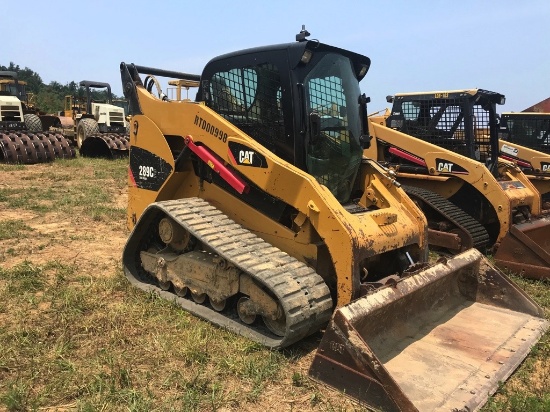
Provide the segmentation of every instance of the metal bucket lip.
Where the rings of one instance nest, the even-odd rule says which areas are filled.
[[[546,216],[537,216],[528,221],[520,223],[515,224],[512,226],[522,231],[530,230],[534,229],[543,228],[547,226],[550,228],[550,218]]]
[[[495,261],[498,267],[506,271],[511,271],[521,276],[532,279],[550,279],[550,218],[544,217],[539,217],[530,221],[518,224],[512,225],[509,231],[501,241],[494,256]]]

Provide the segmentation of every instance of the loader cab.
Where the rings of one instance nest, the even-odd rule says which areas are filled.
[[[9,71],[0,71],[0,95],[9,96],[14,96],[18,98],[21,102],[26,103],[28,99],[26,89],[27,82],[18,80],[17,72]]]
[[[501,117],[499,133],[499,138],[510,142],[542,152],[550,154],[550,113],[538,113],[532,112],[510,113],[502,113]]]
[[[367,57],[313,41],[303,40],[292,43],[251,49],[220,56],[210,61],[204,69],[197,98],[283,159],[313,175],[322,184],[329,188],[340,202],[348,202],[362,156],[362,142],[366,141],[367,127],[364,121],[366,110],[366,99],[361,97],[359,82],[365,75],[371,63]]]
[[[496,174],[497,170],[494,154],[499,154],[498,143],[498,117],[496,111],[496,104],[504,104],[505,100],[504,95],[480,89],[420,93],[404,93],[389,97],[388,101],[393,103],[390,116],[386,120],[387,126],[407,134],[484,163]]]

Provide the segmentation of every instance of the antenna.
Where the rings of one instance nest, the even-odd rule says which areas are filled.
[[[305,41],[307,36],[310,36],[310,33],[305,29],[305,25],[302,25],[302,30],[296,36],[296,41],[300,42]]]

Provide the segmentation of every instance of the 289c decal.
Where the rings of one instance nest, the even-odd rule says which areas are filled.
[[[140,165],[139,168],[139,178],[145,178],[145,179],[149,178],[153,178],[156,176],[156,172],[153,166],[146,166]]]
[[[134,185],[139,188],[154,191],[158,191],[172,172],[172,166],[163,159],[151,152],[140,147],[131,147],[130,154],[130,177]]]

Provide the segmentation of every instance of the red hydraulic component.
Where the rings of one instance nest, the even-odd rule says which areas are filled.
[[[195,145],[190,135],[185,137],[185,143],[190,150],[194,153],[218,174],[240,194],[244,193],[248,193],[249,187],[243,180],[230,170],[218,159],[216,155],[211,152],[204,146],[199,146]]]
[[[533,168],[533,166],[528,162],[514,158],[500,154],[499,156],[504,159],[509,161],[517,163],[520,166],[524,168],[534,169]]]
[[[424,160],[394,147],[391,147],[389,150],[390,153],[422,166],[426,167],[427,166]]]

